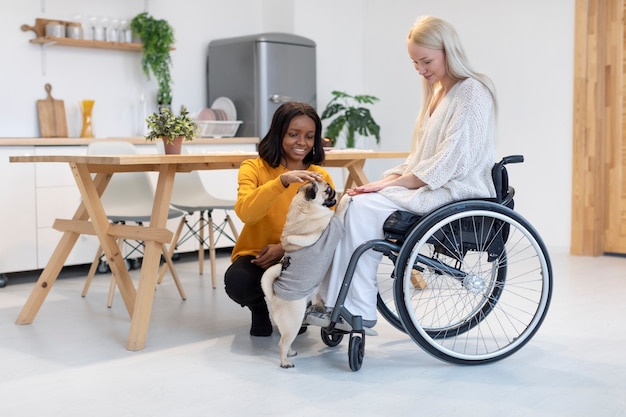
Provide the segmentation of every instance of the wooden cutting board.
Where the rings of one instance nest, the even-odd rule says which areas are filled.
[[[51,95],[51,85],[47,82],[45,85],[45,89],[47,93],[47,98],[42,100],[37,100],[37,106],[41,137],[68,137],[66,117],[64,103],[62,100],[55,100]]]

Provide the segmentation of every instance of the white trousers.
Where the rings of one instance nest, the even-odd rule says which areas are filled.
[[[319,289],[327,308],[334,308],[351,256],[357,247],[368,240],[383,238],[383,224],[392,212],[402,208],[387,198],[377,193],[370,193],[354,196],[346,214],[344,226],[345,232],[335,251],[329,273]],[[359,259],[344,305],[352,314],[362,316],[363,320],[376,321],[377,317],[376,301],[378,292],[377,285],[377,270],[383,254],[369,249]]]

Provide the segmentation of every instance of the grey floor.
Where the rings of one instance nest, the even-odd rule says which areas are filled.
[[[368,337],[362,370],[353,373],[348,367],[347,342],[335,348],[326,347],[313,327],[293,344],[298,352],[293,369],[280,369],[277,358],[277,332],[270,338],[249,337],[249,313],[228,299],[221,285],[212,290],[209,275],[199,276],[194,258],[185,257],[176,264],[189,299],[181,301],[170,278],[157,288],[146,348],[135,353],[124,349],[130,322],[118,294],[111,309],[105,307],[109,276],[98,274],[86,299],[80,296],[86,270],[78,268],[65,271],[52,290],[33,324],[22,326],[13,323],[33,285],[33,277],[19,275],[0,291],[0,416],[10,416],[438,416],[626,416],[626,257],[577,257],[551,252],[555,278],[553,301],[547,319],[534,339],[515,355],[491,365],[469,366],[448,365],[428,355],[406,336],[380,319],[377,337]],[[220,278],[229,262],[227,253],[221,253],[217,264]]]

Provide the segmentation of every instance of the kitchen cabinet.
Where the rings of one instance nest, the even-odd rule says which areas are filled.
[[[31,270],[37,269],[36,227],[35,164],[11,164],[8,156],[17,155],[34,155],[34,146],[18,146],[8,148],[0,148],[0,170],[2,181],[0,181],[0,273]]]
[[[52,227],[56,218],[71,218],[79,203],[81,198],[69,166],[51,163],[35,165],[36,219],[37,229],[37,269],[44,268],[63,234]],[[98,241],[96,237],[82,235],[69,256],[66,264],[71,265],[90,263],[93,259],[98,247]],[[77,155],[86,154],[86,146],[47,146],[43,147],[35,147],[35,155],[57,155],[64,154]]]

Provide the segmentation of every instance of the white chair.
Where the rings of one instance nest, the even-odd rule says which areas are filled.
[[[146,172],[133,172],[129,173],[118,173],[113,176],[101,198],[102,203],[108,218],[113,223],[126,223],[131,222],[141,225],[150,221],[155,192],[151,180]],[[87,154],[109,155],[122,154],[136,154],[136,148],[130,142],[102,140],[89,143]],[[163,269],[163,273],[169,268],[182,299],[187,299],[180,280],[171,260],[171,252],[163,246],[163,255],[166,262]],[[103,251],[100,246],[91,266],[81,295],[85,297],[95,274],[96,270],[102,269],[101,259]],[[143,246],[142,242],[136,242],[120,239],[118,243],[121,249],[126,243],[131,249],[124,258],[129,269],[133,266],[128,256],[136,252],[143,254]],[[111,308],[115,287],[115,280],[112,276],[109,292],[107,306]],[[170,209],[168,215],[168,219],[180,217],[185,213],[178,210]],[[176,240],[173,239],[170,245],[174,246]]]
[[[205,187],[197,171],[186,173],[176,173],[171,202],[172,207],[185,212],[175,233],[173,241],[177,242],[177,247],[193,237],[199,241],[198,255],[199,265],[199,274],[203,274],[204,260],[204,251],[205,247],[209,249],[212,283],[212,287],[216,289],[216,253],[215,249],[216,243],[221,236],[234,244],[239,235],[229,214],[234,208],[235,201],[217,198],[209,193]],[[224,210],[225,216],[223,221],[217,224],[214,223],[212,214],[214,210]],[[199,213],[199,217],[194,223],[188,218],[195,213]],[[161,269],[159,283],[163,278],[165,270]],[[229,226],[232,236],[226,232],[226,225]],[[205,229],[208,229],[208,241],[205,237]],[[176,247],[170,246],[170,256]],[[186,233],[181,237],[182,231],[186,226]]]

